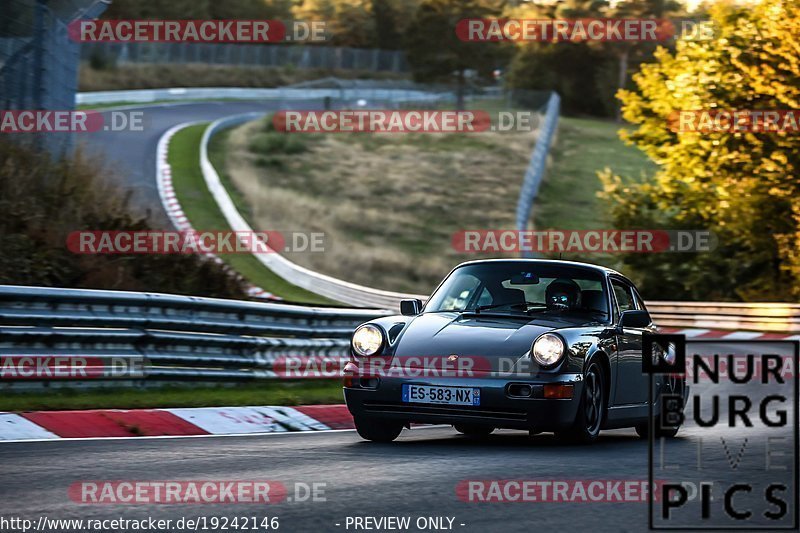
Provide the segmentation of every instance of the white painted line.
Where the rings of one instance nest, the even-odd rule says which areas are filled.
[[[329,429],[327,430],[274,433],[250,433],[219,435],[186,435],[164,436],[142,436],[120,437],[94,437],[72,438],[42,439],[25,439],[0,441],[0,446],[7,443],[16,443],[49,442],[58,443],[74,441],[97,441],[120,440],[138,440],[181,439],[204,438],[252,437],[272,437],[283,436],[316,435],[332,433],[354,432],[356,429]],[[409,430],[412,431],[447,428],[451,425],[433,425],[429,426],[414,426]],[[403,431],[410,431],[406,429]]]

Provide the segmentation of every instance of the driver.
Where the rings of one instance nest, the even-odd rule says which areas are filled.
[[[545,294],[545,300],[548,308],[560,310],[572,310],[580,307],[581,293],[580,287],[573,279],[560,278],[553,281],[547,286]]]

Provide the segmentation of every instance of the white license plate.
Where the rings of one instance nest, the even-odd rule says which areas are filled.
[[[469,387],[449,387],[408,384],[402,384],[402,401],[408,403],[444,404],[449,405],[465,405],[476,406],[480,405],[480,389]]]

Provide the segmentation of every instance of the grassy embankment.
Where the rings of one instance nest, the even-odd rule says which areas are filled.
[[[394,290],[427,293],[454,264],[479,256],[461,254],[452,249],[451,236],[460,229],[512,229],[519,188],[536,136],[528,132],[463,134],[286,134],[274,131],[269,121],[242,125],[218,142],[225,144],[225,159],[217,162],[246,200],[245,214],[256,227],[274,227],[278,224],[307,231],[326,231],[326,254],[298,254],[292,259],[303,266],[365,285]],[[637,149],[624,145],[618,138],[619,125],[608,121],[563,117],[545,179],[533,211],[535,229],[610,229],[608,213],[596,193],[602,188],[596,172],[608,166],[628,176],[652,171],[652,166]],[[617,256],[570,254],[570,258],[616,266]]]
[[[199,144],[207,124],[199,124],[180,131],[171,139],[168,159],[172,169],[173,184],[182,208],[194,228],[200,230],[229,230],[229,226],[206,186],[199,166]],[[267,269],[251,254],[231,254],[221,256],[223,260],[251,282],[288,301],[318,304],[333,304],[330,300],[290,284]],[[237,207],[242,208],[244,204],[243,200],[230,185],[225,174],[221,172],[220,176],[232,196]],[[218,156],[219,145],[215,144],[210,147],[209,157],[214,161]]]

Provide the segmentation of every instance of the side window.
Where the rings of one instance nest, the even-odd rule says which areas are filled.
[[[488,289],[484,288],[481,292],[479,297],[476,303],[477,306],[485,305],[489,305],[494,301]]]
[[[630,287],[616,280],[612,280],[612,285],[620,313],[624,311],[637,309],[635,301]]]

